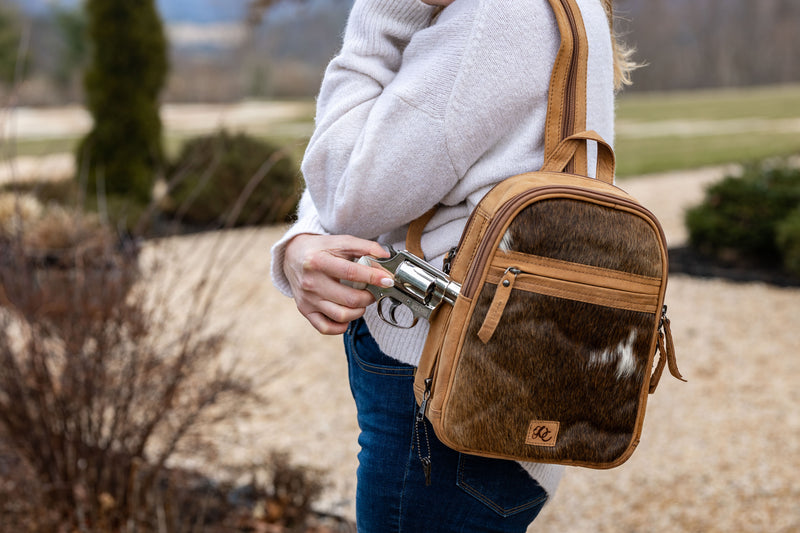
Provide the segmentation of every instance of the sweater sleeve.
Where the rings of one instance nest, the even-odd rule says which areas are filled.
[[[291,239],[302,234],[310,234],[323,235],[328,233],[321,224],[318,215],[307,190],[302,196],[298,208],[298,220],[271,248],[271,278],[274,286],[285,296],[293,297],[291,287],[283,269],[286,246]]]
[[[414,219],[435,204],[451,189],[457,178],[446,152],[443,114],[419,108],[394,90],[400,70],[416,79],[420,91],[443,85],[443,91],[431,92],[430,97],[444,103],[449,96],[452,80],[442,80],[450,73],[431,70],[431,64],[423,57],[410,57],[404,53],[410,41],[425,31],[430,31],[432,8],[416,0],[356,0],[349,19],[341,52],[327,67],[317,105],[316,127],[306,152],[302,168],[309,193],[317,209],[321,224],[332,233],[349,234],[364,238],[375,238]],[[427,52],[429,56],[438,53],[452,56],[452,48],[445,47]],[[445,62],[457,61],[457,57],[444,57]],[[444,109],[443,103],[432,108]]]
[[[429,7],[416,0],[356,0],[348,24],[341,53],[328,65],[319,97],[315,129],[301,167],[321,224],[329,231],[371,239],[400,228],[438,203],[455,206],[474,193],[481,194],[504,176],[505,168],[481,166],[478,172],[471,172],[476,164],[484,165],[498,149],[516,153],[522,170],[533,168],[525,157],[541,142],[529,133],[540,129],[546,109],[546,89],[557,44],[551,11],[546,2],[518,2],[514,0],[457,0],[431,25]]]

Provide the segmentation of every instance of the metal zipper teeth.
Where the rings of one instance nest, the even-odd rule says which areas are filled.
[[[473,298],[487,259],[495,248],[494,244],[504,227],[509,214],[516,212],[519,208],[530,202],[539,196],[552,196],[556,198],[577,193],[581,196],[606,203],[625,207],[641,213],[651,220],[656,219],[647,209],[636,203],[611,194],[597,191],[587,191],[580,187],[565,185],[546,185],[525,191],[505,202],[496,212],[485,232],[478,249],[473,258],[462,285],[461,294],[468,298]],[[655,225],[663,241],[663,231],[659,224]]]

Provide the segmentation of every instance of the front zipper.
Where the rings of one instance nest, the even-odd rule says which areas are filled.
[[[498,208],[485,231],[462,285],[461,294],[468,298],[472,298],[476,291],[484,265],[495,248],[494,244],[501,233],[505,228],[508,216],[539,196],[550,195],[562,195],[578,193],[583,197],[592,199],[615,206],[621,206],[646,214],[648,219],[655,219],[650,212],[638,204],[620,197],[597,191],[588,191],[582,188],[566,185],[547,185],[527,190],[507,201]]]
[[[603,269],[598,268],[596,275],[587,274],[584,268],[575,276],[567,270],[562,271],[563,275],[555,274],[549,268],[537,268],[529,263],[530,269],[525,270],[522,264],[501,269],[514,260],[502,261],[491,266],[486,283],[497,286],[477,335],[485,345],[490,341],[502,318],[511,294],[514,290],[606,307],[656,315],[659,303],[660,284],[657,278],[647,278],[633,275],[623,280],[614,280],[604,283],[602,276]]]

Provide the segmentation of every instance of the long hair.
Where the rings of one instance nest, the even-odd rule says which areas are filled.
[[[603,6],[607,14],[611,30],[612,46],[614,58],[614,87],[618,90],[625,86],[632,84],[631,76],[631,72],[642,65],[637,63],[633,59],[633,54],[635,49],[626,45],[615,32],[614,25],[613,0],[602,0]]]

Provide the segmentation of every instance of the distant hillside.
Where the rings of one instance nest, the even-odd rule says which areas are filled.
[[[797,53],[800,47],[800,0],[614,0],[618,31],[636,48],[635,60],[648,65],[633,73],[634,91],[654,91],[792,83],[800,81],[800,64]],[[169,31],[174,53],[191,55],[193,72],[178,73],[181,57],[175,57],[174,72],[186,79],[198,79],[198,70],[207,71],[209,79],[228,80],[242,91],[271,95],[276,82],[286,87],[304,87],[299,95],[314,92],[318,84],[317,77],[340,44],[348,8],[354,0],[286,0],[271,10],[261,27],[250,33],[237,24],[243,20],[249,0],[156,0]],[[85,0],[0,0],[0,4],[15,3],[28,14],[44,14],[50,5],[76,6]],[[46,48],[48,39],[57,45],[58,35],[40,19],[41,31],[34,31],[33,50]],[[33,68],[59,70],[62,60],[57,54],[42,52]],[[239,48],[246,44],[248,48],[245,58]],[[242,72],[227,72],[237,65]]]

